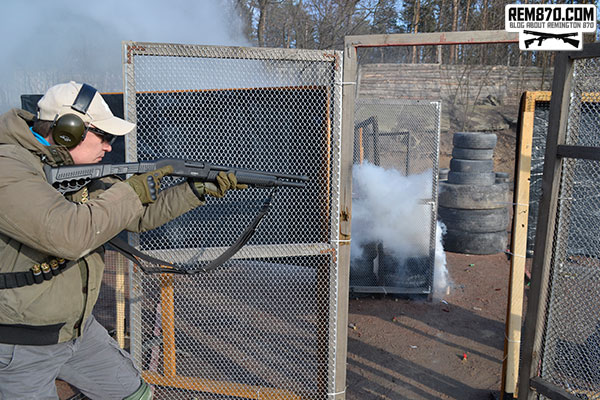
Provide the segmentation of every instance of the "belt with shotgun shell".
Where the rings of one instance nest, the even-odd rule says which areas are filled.
[[[34,264],[28,271],[8,273],[0,273],[0,289],[8,289],[17,288],[30,285],[39,284],[45,281],[52,279],[52,277],[57,275],[67,268],[75,264],[76,261],[67,261],[61,258],[57,258],[40,264]]]

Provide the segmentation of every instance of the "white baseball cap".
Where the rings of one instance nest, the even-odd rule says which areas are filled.
[[[71,108],[83,85],[72,81],[69,82],[52,86],[38,102],[38,111],[37,116],[39,120],[53,121],[65,114],[77,114],[85,123],[90,123],[101,130],[117,136],[121,136],[130,132],[136,125],[114,116],[100,94],[97,90],[85,114]]]

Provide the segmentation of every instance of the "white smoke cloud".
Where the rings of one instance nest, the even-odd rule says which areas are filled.
[[[87,82],[101,91],[107,92],[122,91],[121,41],[139,41],[192,44],[246,46],[250,45],[242,36],[242,23],[234,12],[232,2],[228,0],[210,1],[186,0],[129,0],[125,1],[107,0],[93,2],[66,0],[3,0],[0,4],[0,52],[3,61],[0,65],[0,113],[20,105],[20,94],[43,93],[54,84],[71,80]]]
[[[434,270],[433,297],[439,299],[445,295],[450,283],[448,270],[447,269],[446,255],[443,248],[443,241],[442,239],[446,231],[446,226],[441,222],[437,220],[436,235],[436,246]]]
[[[356,259],[363,255],[364,246],[370,243],[381,243],[386,253],[394,257],[401,264],[412,257],[429,257],[429,250],[432,209],[425,201],[431,197],[432,177],[431,169],[421,174],[405,176],[395,169],[387,169],[367,163],[353,166],[353,180],[352,233],[351,258]],[[434,277],[434,291],[445,289],[448,278],[445,255],[442,244],[443,227],[438,223],[436,234],[436,251]]]
[[[353,219],[352,223],[353,237],[353,245],[360,246],[373,241],[381,242],[390,253],[397,258],[402,259],[418,256],[428,255],[429,247],[430,217],[431,213],[430,206],[423,203],[423,199],[430,197],[431,189],[431,172],[416,175],[404,176],[398,171],[394,169],[386,169],[367,163],[353,167]]]

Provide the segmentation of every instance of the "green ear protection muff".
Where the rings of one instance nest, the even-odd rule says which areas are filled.
[[[87,129],[82,118],[75,114],[65,114],[54,121],[52,128],[52,136],[55,143],[61,145],[65,146],[70,149],[76,146],[84,140]],[[85,115],[97,91],[91,85],[83,84],[71,108],[76,111]]]

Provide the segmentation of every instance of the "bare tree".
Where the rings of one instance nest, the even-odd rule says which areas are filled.
[[[247,0],[234,0],[233,7],[234,11],[238,16],[243,23],[243,31],[244,35],[248,40],[252,40],[253,33],[252,18],[253,20],[252,12],[252,8]]]
[[[257,31],[258,47],[265,47],[265,36],[267,20],[267,7],[269,3],[269,0],[256,0],[256,2],[259,14],[259,18],[258,22]]]
[[[414,3],[413,24],[413,32],[414,34],[418,33],[419,22],[420,16],[420,5],[421,1],[420,0],[416,0]],[[413,46],[412,49],[412,64],[416,63],[417,59],[417,46]]]
[[[515,0],[324,0],[226,0],[234,3],[237,12],[247,24],[246,35],[259,46],[301,48],[342,49],[345,35],[408,32],[412,33],[500,29],[504,29],[504,7]],[[437,48],[440,54],[436,57],[431,48],[417,46],[400,53],[397,49],[379,49],[367,57],[382,62],[390,55],[404,62],[438,62],[445,61],[451,64],[467,64],[478,63],[487,65],[513,63],[523,65],[550,65],[553,57],[542,57],[535,52],[519,53],[513,46],[499,45],[469,46],[450,45]],[[556,0],[522,0],[531,3],[539,3]],[[594,0],[579,0],[584,3]],[[398,12],[400,3],[404,6]]]
[[[452,6],[453,13],[452,28],[452,32],[457,31],[458,23],[458,6],[459,0],[452,0]],[[452,64],[456,62],[458,57],[458,49],[456,45],[451,46],[450,60],[450,64]]]
[[[483,30],[487,30],[488,20],[488,0],[483,0],[482,11],[481,10],[482,16],[482,23],[481,25]],[[486,60],[486,51],[487,47],[485,46],[480,49],[480,64],[485,64]]]
[[[469,23],[469,17],[471,5],[471,0],[467,0],[467,2],[465,10],[465,17],[463,26],[463,30],[470,30]]]

